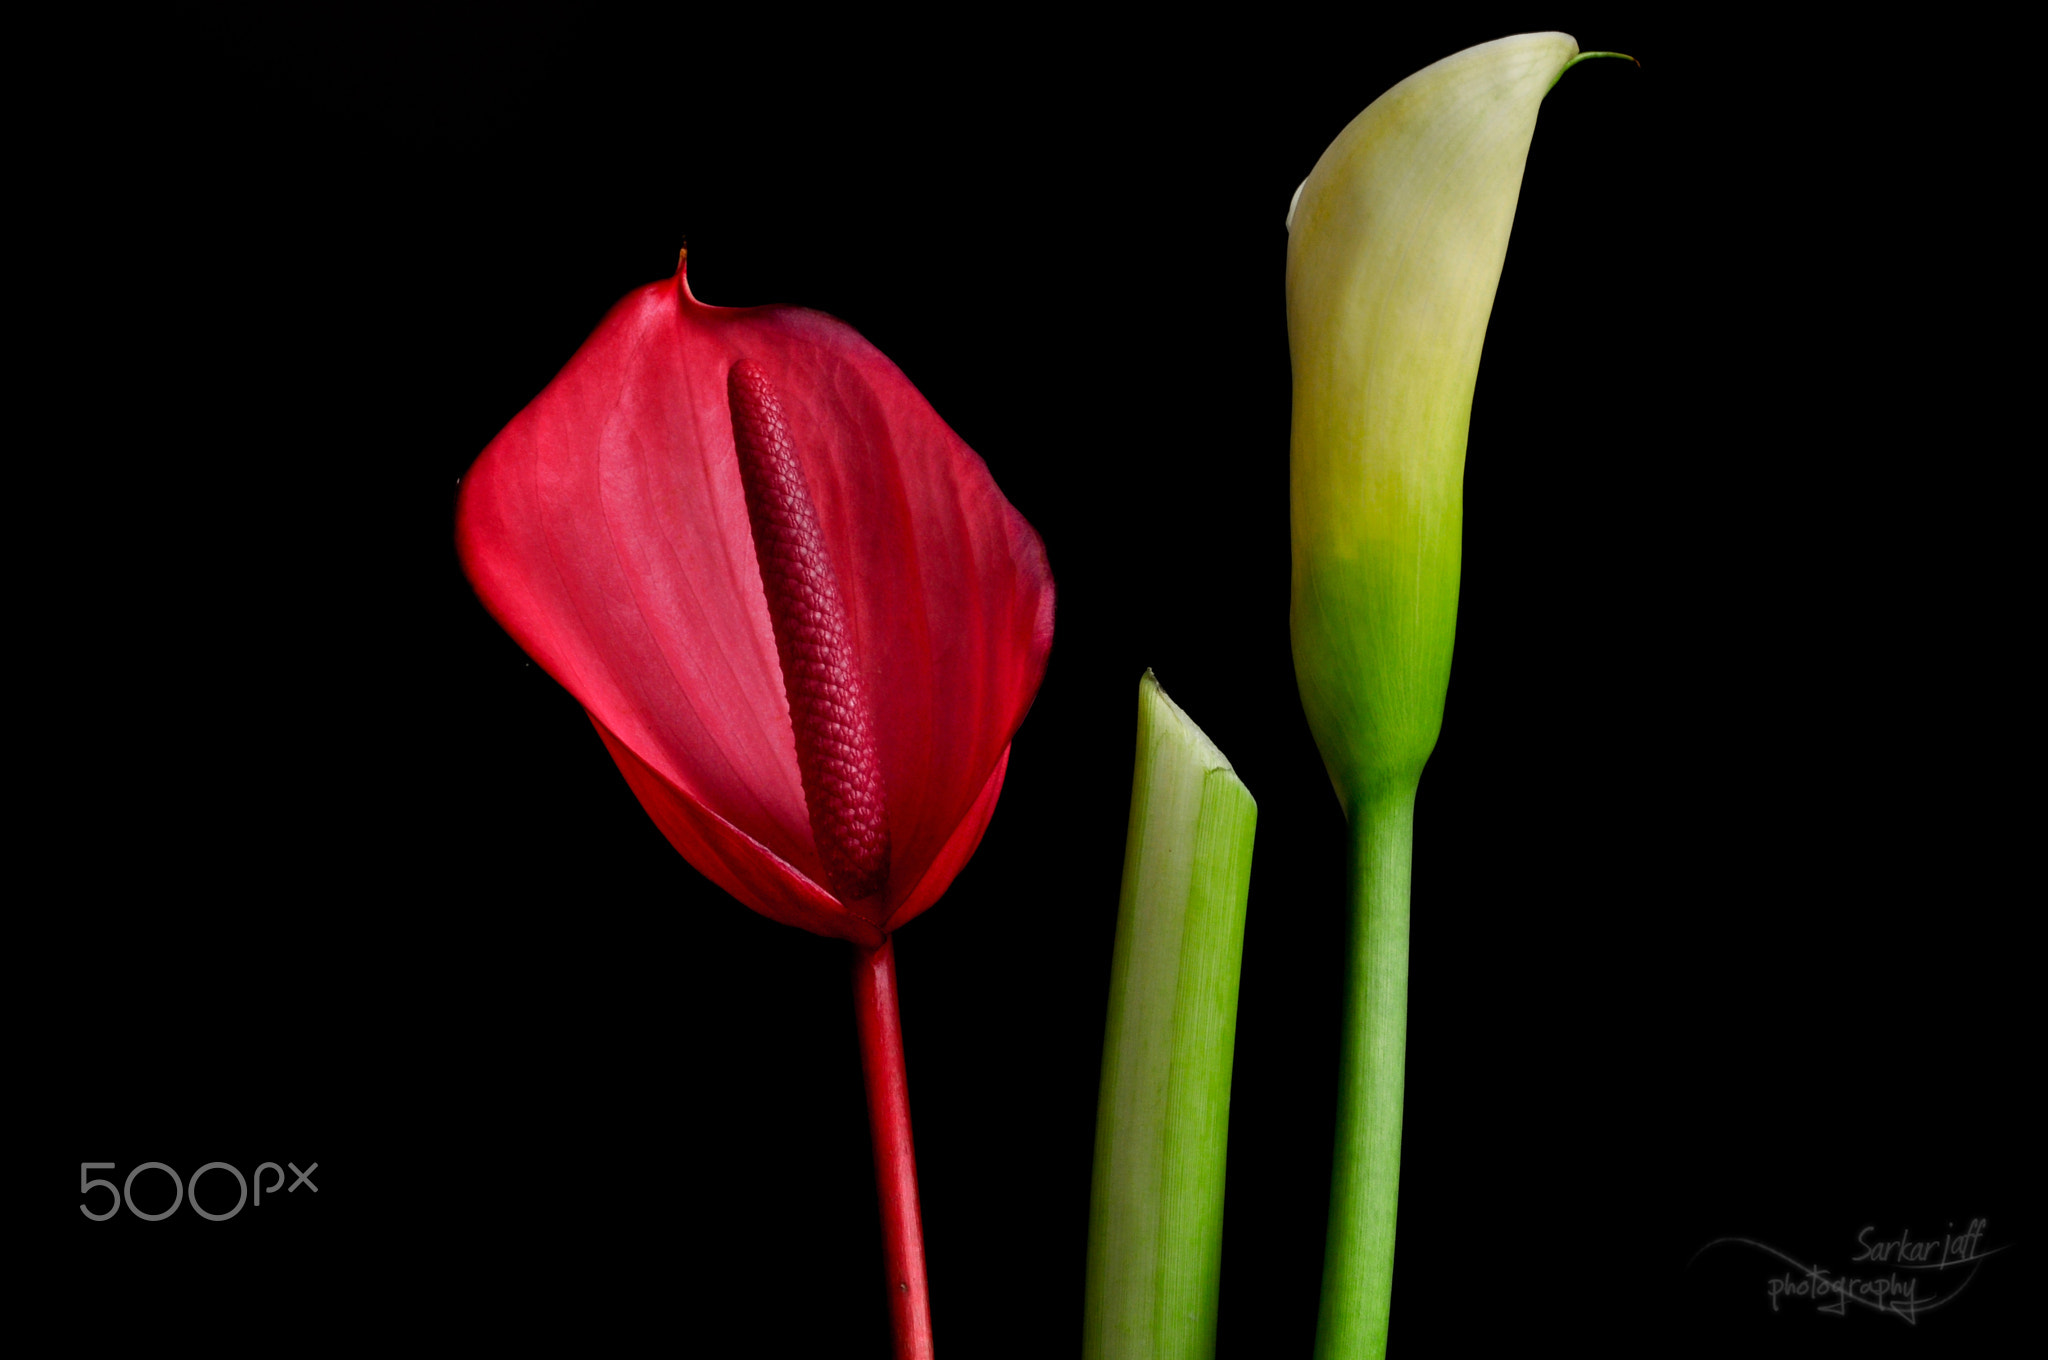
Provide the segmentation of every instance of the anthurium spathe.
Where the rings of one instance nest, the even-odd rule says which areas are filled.
[[[939,898],[980,843],[1003,783],[1011,739],[1035,696],[1050,647],[1054,591],[1040,538],[999,492],[983,462],[952,432],[892,363],[841,321],[797,307],[717,308],[696,301],[681,267],[673,279],[640,289],[617,305],[559,375],[487,448],[462,486],[457,533],[461,561],[483,601],[512,636],[581,702],[642,805],[676,848],[703,873],[765,916],[854,943],[853,991],[882,1217],[886,1288],[898,1360],[928,1360],[933,1350],[891,932]]]
[[[871,946],[939,898],[980,842],[1004,778],[1010,741],[1037,691],[1050,645],[1054,590],[1040,538],[998,490],[986,467],[887,358],[841,321],[798,307],[719,308],[695,300],[682,270],[620,302],[557,377],[488,447],[464,482],[457,519],[460,558],[479,595],[508,633],[580,701],[648,814],[689,862],[751,908],[786,923]],[[761,495],[784,493],[780,570],[756,542],[744,469],[763,468]],[[783,632],[824,644],[793,652],[801,684],[787,688],[774,608],[794,598]],[[743,448],[735,423],[753,419],[784,438],[779,448]],[[844,863],[848,837],[867,842],[862,864]]]

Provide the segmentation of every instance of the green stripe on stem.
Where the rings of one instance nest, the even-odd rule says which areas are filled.
[[[1349,866],[1351,909],[1338,1114],[1321,1306],[1315,1352],[1316,1360],[1378,1360],[1386,1354],[1394,1258],[1405,1063],[1411,878],[1415,784],[1402,783],[1357,801],[1351,810]]]
[[[1140,682],[1137,759],[1112,975],[1098,1120],[1090,1224],[1084,1345],[1085,1360],[1204,1360],[1213,1354],[1220,1275],[1228,1113],[1244,925],[1257,806],[1220,751],[1165,694],[1149,670]]]

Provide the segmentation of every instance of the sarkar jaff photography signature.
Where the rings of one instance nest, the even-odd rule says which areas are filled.
[[[1717,1247],[1740,1244],[1763,1252],[1791,1267],[1765,1282],[1771,1310],[1778,1313],[1787,1299],[1813,1301],[1818,1312],[1845,1317],[1851,1304],[1915,1325],[1920,1315],[1952,1301],[1972,1283],[1982,1262],[2006,1248],[1983,1246],[1988,1220],[1975,1217],[1964,1231],[1919,1238],[1903,1227],[1896,1235],[1880,1235],[1877,1225],[1866,1225],[1856,1233],[1857,1252],[1848,1262],[1852,1269],[1837,1271],[1821,1265],[1803,1263],[1775,1247],[1744,1237],[1724,1237],[1707,1243],[1693,1259]]]

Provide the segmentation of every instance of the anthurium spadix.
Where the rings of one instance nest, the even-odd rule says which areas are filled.
[[[856,1004],[883,1207],[890,1304],[901,1358],[931,1353],[890,933],[937,901],[977,847],[999,796],[1012,738],[1036,694],[1050,647],[1054,590],[1040,539],[998,490],[987,469],[890,361],[843,322],[799,307],[718,308],[696,301],[681,270],[619,302],[551,384],[492,441],[463,483],[456,530],[460,560],[483,602],[512,637],[581,703],[644,809],[685,859],[749,907],[779,921],[854,942]]]
[[[1352,832],[1353,927],[1336,1160],[1317,1353],[1321,1358],[1377,1356],[1385,1350],[1393,1251],[1405,1045],[1409,884],[1414,794],[1442,723],[1457,611],[1466,444],[1478,367],[1541,99],[1580,54],[1572,37],[1553,33],[1511,37],[1463,51],[1416,73],[1373,101],[1324,152],[1290,205],[1286,287],[1293,398],[1291,434],[1292,645],[1303,706]]]

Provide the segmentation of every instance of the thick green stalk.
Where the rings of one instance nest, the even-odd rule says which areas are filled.
[[[1098,1119],[1090,1224],[1084,1346],[1086,1360],[1205,1360],[1213,1354],[1220,1276],[1226,1140],[1239,979],[1256,805],[1224,756],[1167,696],[1148,670],[1141,681],[1136,768],[1114,957]]]
[[[1321,1308],[1315,1353],[1317,1360],[1376,1360],[1386,1354],[1395,1245],[1405,1062],[1411,877],[1415,784],[1408,781],[1356,802],[1351,810],[1349,866],[1351,912],[1339,1102]]]

